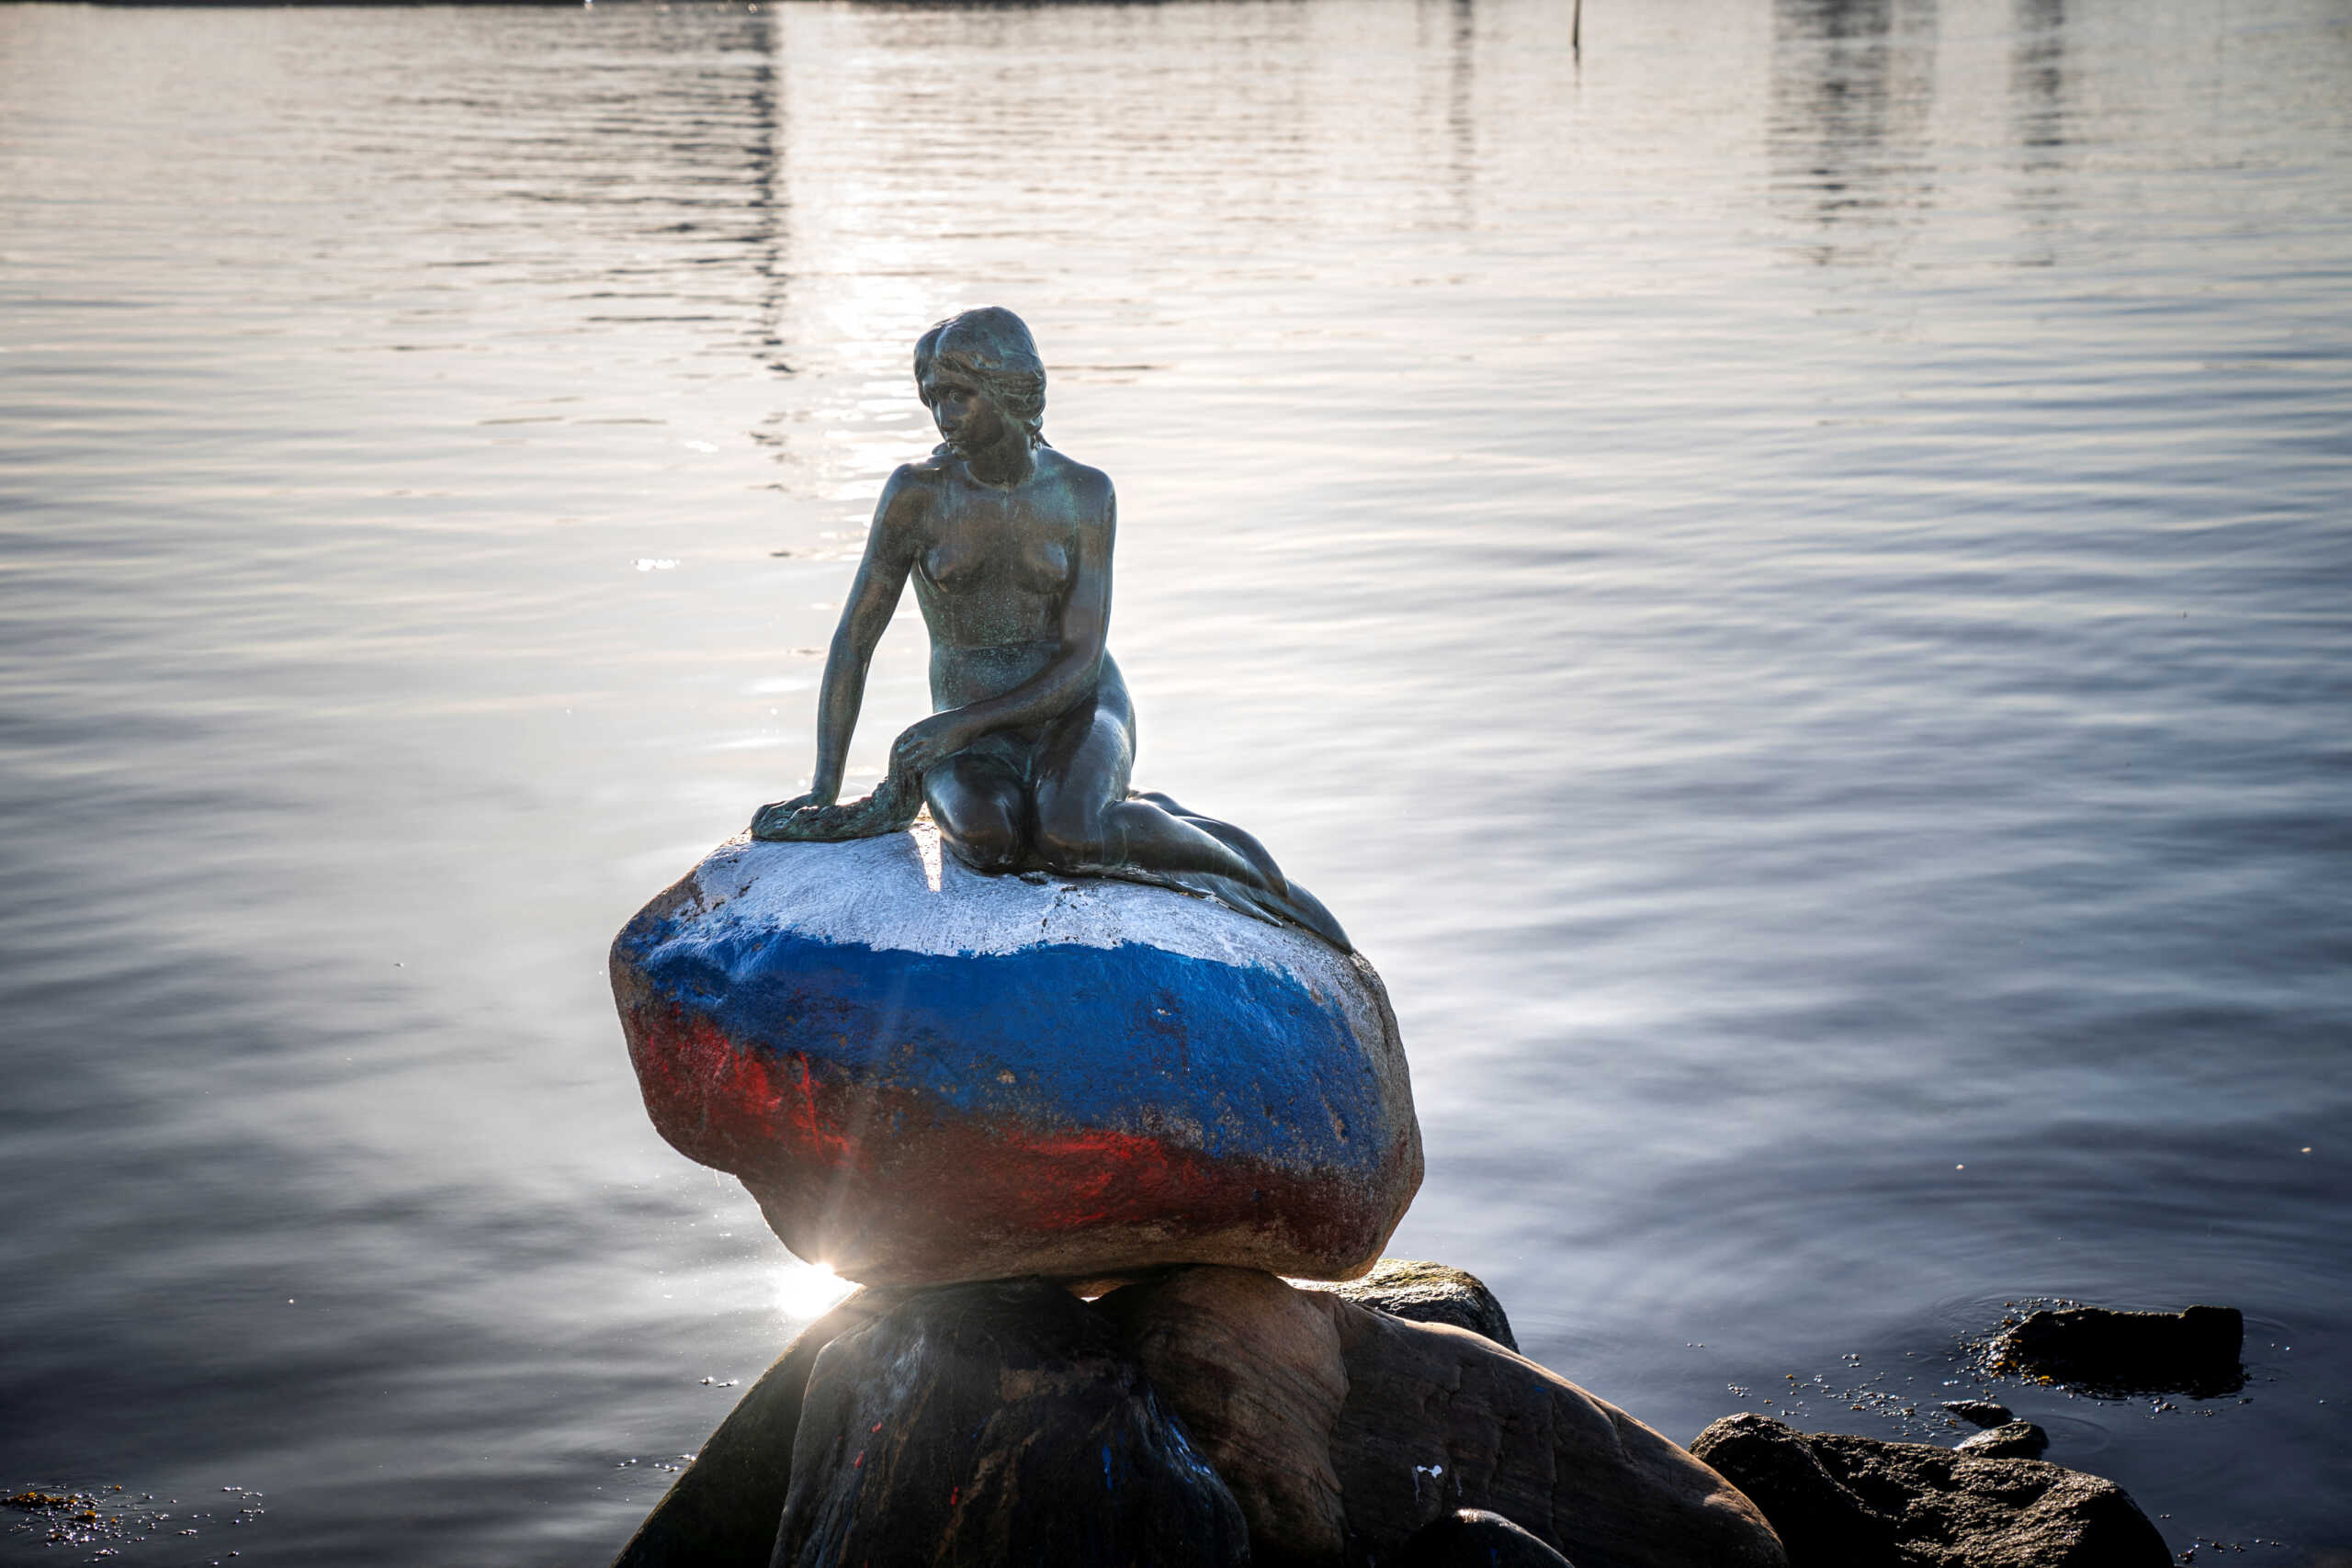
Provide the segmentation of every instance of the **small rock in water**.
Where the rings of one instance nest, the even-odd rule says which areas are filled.
[[[1483,1281],[1468,1272],[1434,1262],[1383,1257],[1363,1279],[1333,1285],[1299,1280],[1304,1288],[1324,1290],[1395,1317],[1424,1323],[1442,1323],[1478,1334],[1515,1352],[1520,1349],[1501,1303]]]
[[[1396,1553],[1382,1560],[1382,1568],[1574,1568],[1569,1560],[1501,1515],[1487,1510],[1462,1509],[1417,1531]]]
[[[774,1545],[773,1568],[845,1568],[857,1564],[1052,1564],[1058,1568],[1237,1568],[1250,1558],[1247,1528],[1235,1497],[1170,1416],[1104,1314],[1055,1284],[1019,1280],[912,1292],[888,1312],[834,1338],[818,1356],[805,1391],[791,1459],[790,1485]]]
[[[1954,1416],[1977,1427],[1986,1428],[2006,1425],[2016,1419],[2014,1414],[2005,1406],[1989,1401],[1955,1400],[1943,1402],[1940,1407]]]
[[[1954,1451],[1980,1458],[2008,1458],[2039,1459],[2049,1447],[2047,1434],[2037,1425],[2030,1421],[2013,1420],[2000,1426],[1979,1432],[1955,1445]]]
[[[2030,1458],[1986,1458],[1936,1447],[1837,1434],[1805,1435],[1760,1414],[1744,1413],[1719,1420],[1702,1432],[1690,1450],[1747,1494],[1781,1534],[1792,1568],[1856,1568],[1860,1565],[1910,1564],[1937,1568],[2168,1568],[2171,1554],[2154,1526],[2122,1489],[2103,1479]]]
[[[1995,1341],[1990,1348],[1996,1371],[2012,1371],[2093,1389],[2130,1392],[2228,1393],[2242,1386],[2243,1317],[2237,1308],[2193,1305],[2177,1314],[2117,1311],[2092,1306],[2036,1311]]]

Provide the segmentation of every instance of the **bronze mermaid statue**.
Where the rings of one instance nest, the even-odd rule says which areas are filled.
[[[1106,647],[1117,510],[1106,475],[1061,455],[1041,436],[1046,373],[1027,328],[1012,311],[989,306],[958,314],[924,333],[914,352],[916,386],[944,440],[926,459],[899,466],[886,484],[827,660],[819,705],[816,761],[808,794],[762,807],[752,822],[755,839],[834,841],[903,830],[926,805],[947,849],[975,871],[1118,877],[1182,887],[1268,919],[1295,923],[1345,952],[1351,943],[1320,901],[1289,880],[1250,833],[1129,786],[1137,730],[1126,687]],[[931,639],[930,684],[934,712],[895,739],[886,777],[869,797],[837,801],[872,656],[910,578]]]

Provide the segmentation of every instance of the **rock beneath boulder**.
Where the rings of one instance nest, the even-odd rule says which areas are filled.
[[[833,1338],[818,1355],[805,1391],[773,1562],[775,1568],[856,1568],[863,1564],[922,1563],[963,1568],[1033,1563],[1095,1568],[1225,1568],[1250,1561],[1248,1529],[1233,1496],[1159,1398],[1105,1315],[1059,1287],[1031,1280],[916,1292],[886,1313]]]
[[[1382,1561],[1381,1568],[1574,1568],[1567,1560],[1536,1537],[1492,1511],[1463,1509],[1421,1529],[1393,1555]]]
[[[2015,1420],[1979,1432],[1954,1446],[1954,1451],[1982,1458],[2040,1458],[2050,1445],[2047,1434],[2037,1425],[2029,1421]]]
[[[2102,1391],[2225,1393],[2242,1386],[2243,1316],[2237,1308],[2193,1305],[2177,1314],[2117,1311],[2094,1306],[2037,1311],[1999,1337],[1990,1347],[1994,1370],[2035,1375]]]
[[[1272,925],[1170,889],[1117,881],[981,875],[945,854],[924,821],[903,834],[842,843],[729,842],[629,922],[612,949],[612,982],[642,1092],[656,1128],[688,1156],[740,1176],[792,1251],[865,1283],[923,1284],[1025,1274],[1107,1279],[1172,1262],[1227,1263],[1295,1276],[1344,1279],[1366,1269],[1402,1215],[1422,1177],[1421,1146],[1394,1014],[1372,966],[1292,927]]]
[[[1479,1334],[1513,1351],[1520,1349],[1501,1303],[1481,1280],[1465,1271],[1433,1262],[1383,1257],[1363,1278],[1333,1285],[1300,1280],[1306,1288],[1325,1290],[1392,1316],[1419,1322],[1446,1324]]]
[[[1112,1292],[1096,1304],[1121,1326],[1124,1339],[1236,1497],[1249,1524],[1256,1563],[1339,1563],[1346,1540],[1346,1517],[1330,1450],[1331,1434],[1348,1395],[1349,1382],[1331,1314],[1317,1300],[1263,1271],[1195,1266]]]
[[[743,1396],[682,1472],[615,1560],[613,1568],[769,1568],[790,1477],[792,1455],[806,1386],[819,1353],[838,1335],[869,1322],[899,1298],[889,1292],[860,1291],[805,1328]]]
[[[1862,1563],[1904,1568],[2165,1568],[2171,1557],[2161,1537],[2128,1495],[2110,1482],[2033,1459],[1977,1457],[1936,1447],[1834,1434],[1804,1435],[1770,1417],[1747,1412],[1714,1422],[1694,1440],[1691,1450],[1745,1492],[1780,1531],[1792,1568],[1852,1568]]]
[[[1498,1512],[1585,1568],[1781,1568],[1787,1560],[1773,1532],[1754,1506],[1720,1475],[1651,1428],[1547,1370],[1464,1329],[1400,1320],[1327,1295],[1351,1384],[1331,1443],[1352,1541],[1377,1556],[1442,1515],[1464,1506]]]
[[[1485,1337],[1450,1325],[1392,1318],[1337,1295],[1226,1269],[1182,1269],[1106,1296],[1101,1305],[1124,1329],[1159,1391],[1216,1462],[1251,1521],[1261,1562],[1326,1564],[1386,1562],[1421,1530],[1466,1508],[1497,1512],[1585,1568],[1781,1568],[1786,1560],[1764,1518],[1723,1478],[1651,1429]],[[1327,1500],[1336,1483],[1341,1525],[1336,1548]]]
[[[1954,1400],[1942,1402],[1941,1407],[1953,1416],[1976,1427],[1987,1428],[2006,1425],[2017,1418],[2007,1407],[1989,1401]]]

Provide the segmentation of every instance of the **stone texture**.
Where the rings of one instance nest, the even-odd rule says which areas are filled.
[[[1105,1314],[1060,1288],[1031,1280],[921,1291],[823,1347],[806,1386],[773,1562],[775,1568],[855,1568],[866,1564],[986,1568],[1031,1563],[1086,1568],[1223,1568],[1250,1561],[1248,1532],[1238,1503],[1160,1401]]]
[[[1464,1508],[1496,1511],[1585,1568],[1780,1568],[1785,1558],[1761,1516],[1719,1476],[1649,1428],[1486,1337],[1451,1325],[1396,1319],[1330,1293],[1224,1269],[1180,1269],[1103,1298],[1159,1388],[1224,1475],[1250,1521],[1261,1562],[1325,1564],[1385,1562],[1420,1531]],[[1341,1525],[1336,1547],[1327,1499],[1336,1484]]]
[[[1957,1417],[1979,1427],[1993,1427],[2006,1425],[2017,1418],[2007,1407],[1989,1401],[1971,1400],[1942,1401],[1941,1408]]]
[[[612,1568],[768,1568],[789,1483],[795,1435],[801,1415],[804,1392],[818,1355],[836,1336],[871,1321],[899,1298],[889,1292],[862,1290],[806,1327],[735,1405],[616,1558]]]
[[[1377,1558],[1438,1518],[1464,1506],[1499,1513],[1585,1568],[1781,1568],[1786,1560],[1778,1540],[1754,1506],[1724,1479],[1657,1432],[1564,1379],[1476,1334],[1445,1325],[1404,1321],[1317,1292],[1330,1306],[1351,1388],[1332,1437],[1332,1453],[1347,1514],[1351,1544]]]
[[[2110,1391],[2222,1393],[2242,1386],[2243,1317],[2237,1309],[2197,1304],[2177,1314],[2116,1311],[2095,1306],[2036,1311],[1995,1341],[1991,1348],[1995,1370],[2041,1376],[2082,1386]]]
[[[2126,1493],[2106,1480],[2028,1458],[1981,1458],[1945,1449],[1834,1434],[1804,1435],[1764,1416],[1744,1413],[1713,1423],[1693,1442],[1692,1450],[1746,1492],[1780,1532],[1792,1568],[2164,1568],[2171,1560],[2160,1535]]]
[[[1434,1262],[1384,1257],[1360,1280],[1333,1283],[1299,1280],[1306,1288],[1326,1290],[1389,1315],[1413,1321],[1446,1324],[1482,1335],[1513,1352],[1520,1349],[1501,1303],[1482,1280],[1468,1272]]]
[[[1381,1564],[1381,1568],[1573,1568],[1568,1560],[1530,1533],[1492,1511],[1463,1509],[1423,1528]]]
[[[1347,1526],[1329,1440],[1350,1388],[1331,1314],[1317,1303],[1268,1273],[1228,1268],[1197,1267],[1112,1292],[1097,1304],[1120,1325],[1130,1348],[1234,1494],[1248,1522],[1258,1568],[1290,1562],[1340,1562]]]
[[[2040,1458],[2049,1446],[2048,1435],[2036,1423],[2014,1420],[1975,1434],[1954,1446],[1954,1451],[1982,1458]]]
[[[1113,1279],[1170,1262],[1226,1263],[1303,1277],[1348,1278],[1370,1266],[1418,1189],[1423,1163],[1405,1061],[1385,991],[1370,964],[1308,936],[1170,889],[1116,881],[983,876],[944,854],[927,821],[902,834],[838,844],[729,842],[647,908],[618,936],[611,958],[616,998],[649,1112],[661,1134],[688,1156],[741,1177],[788,1247],[864,1283],[920,1284],[1023,1275]]]

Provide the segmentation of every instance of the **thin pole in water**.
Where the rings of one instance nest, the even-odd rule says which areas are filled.
[[[1580,57],[1580,41],[1582,0],[1572,0],[1572,18],[1571,39],[1572,53]]]

